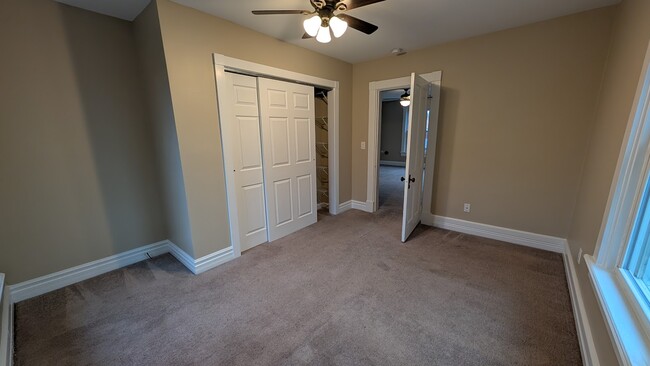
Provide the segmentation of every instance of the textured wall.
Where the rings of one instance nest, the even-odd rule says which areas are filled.
[[[189,216],[178,142],[172,104],[168,77],[163,48],[156,2],[152,1],[149,5],[134,21],[134,33],[138,52],[138,56],[141,73],[144,83],[154,139],[156,143],[156,154],[161,178],[159,182],[163,197],[169,239],[190,255],[194,253],[193,249]]]
[[[406,157],[401,155],[402,131],[404,107],[400,106],[399,101],[388,101],[386,102],[382,102],[381,119],[381,134],[380,149],[382,152],[379,158],[383,161],[406,162]],[[388,154],[382,153],[387,150]]]
[[[136,59],[131,23],[44,0],[4,0],[0,5],[0,129],[0,272],[6,272],[8,284],[12,284],[102,258],[166,238],[153,146]]]
[[[416,51],[397,57],[391,57],[354,65],[353,150],[353,200],[366,201],[367,150],[359,149],[360,142],[368,140],[368,82],[406,76],[413,72],[425,73],[439,70],[443,71],[438,141],[432,209],[434,214],[542,234],[567,237],[579,184],[581,167],[587,149],[588,137],[609,42],[613,8],[604,8]],[[472,213],[464,213],[462,207],[464,202],[472,203]]]

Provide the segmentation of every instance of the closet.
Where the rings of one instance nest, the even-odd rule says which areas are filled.
[[[231,228],[238,237],[241,252],[267,241],[272,241],[317,222],[317,156],[314,87],[283,81],[226,72],[224,85],[218,85],[219,112],[225,168],[234,174],[226,174],[226,184],[235,197],[228,197]]]
[[[328,108],[327,91],[323,89],[315,88],[315,114],[316,136],[316,153],[317,175],[317,201],[318,209],[327,208],[329,204],[329,169],[328,152]]]

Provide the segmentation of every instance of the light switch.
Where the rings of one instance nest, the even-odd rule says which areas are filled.
[[[367,142],[363,141],[361,143],[361,149],[364,150],[366,149],[366,143]]]

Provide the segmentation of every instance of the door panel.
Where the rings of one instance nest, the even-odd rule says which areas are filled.
[[[296,134],[295,138],[296,144],[296,164],[305,163],[310,164],[312,160],[312,151],[315,143],[311,134],[311,126],[315,123],[307,119],[301,118],[297,118],[295,122],[296,124]]]
[[[311,198],[313,194],[312,189],[313,184],[311,175],[308,174],[303,176],[297,177],[298,187],[298,216],[303,217],[312,213],[313,206],[311,202]]]
[[[406,165],[405,174],[403,219],[401,240],[405,242],[414,229],[419,224],[422,210],[422,187],[424,172],[424,144],[426,128],[427,108],[427,99],[429,91],[429,82],[414,73],[411,76],[410,94],[411,102],[409,110]]]
[[[224,100],[222,111],[222,119],[221,123],[223,137],[228,140],[224,145],[224,149],[229,149],[233,161],[234,181],[236,196],[238,231],[241,252],[267,241],[267,230],[266,204],[263,180],[263,162],[262,157],[257,84],[256,78],[230,73],[225,73],[228,93],[219,96]]]
[[[266,218],[265,211],[258,209],[264,205],[264,189],[262,183],[243,187],[243,202],[245,202],[245,208],[246,220],[243,222],[245,226],[243,227],[245,235],[249,237],[258,233],[263,230],[266,237]]]
[[[274,202],[276,218],[274,222],[276,226],[279,226],[285,224],[293,219],[292,204],[292,198],[291,179],[273,181],[274,188],[273,195],[275,198]]]
[[[316,175],[315,144],[314,140],[315,130],[313,99],[313,87],[262,78],[258,78],[260,109],[262,132],[265,186],[267,195],[267,205],[271,208],[268,213],[269,241],[275,240],[316,222]]]

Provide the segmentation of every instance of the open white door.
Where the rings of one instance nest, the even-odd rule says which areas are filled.
[[[424,144],[426,128],[427,110],[427,100],[429,88],[429,84],[425,79],[414,73],[411,74],[410,93],[411,102],[409,109],[406,165],[404,181],[404,195],[403,218],[401,239],[404,243],[408,237],[419,223],[422,210],[422,192],[424,172]]]
[[[267,241],[266,214],[263,178],[260,129],[258,105],[257,80],[253,77],[236,74],[225,72],[224,94],[220,96],[220,108],[223,117],[221,123],[224,146],[228,153],[232,166],[228,163],[226,168],[232,170],[235,195],[236,218],[231,216],[231,220],[236,220],[232,226],[239,229],[237,233],[232,233],[239,236],[240,251],[244,251]]]
[[[317,222],[316,183],[316,168],[314,92],[313,87],[270,79],[258,78],[264,164],[264,175],[268,212],[269,241],[275,240]]]

